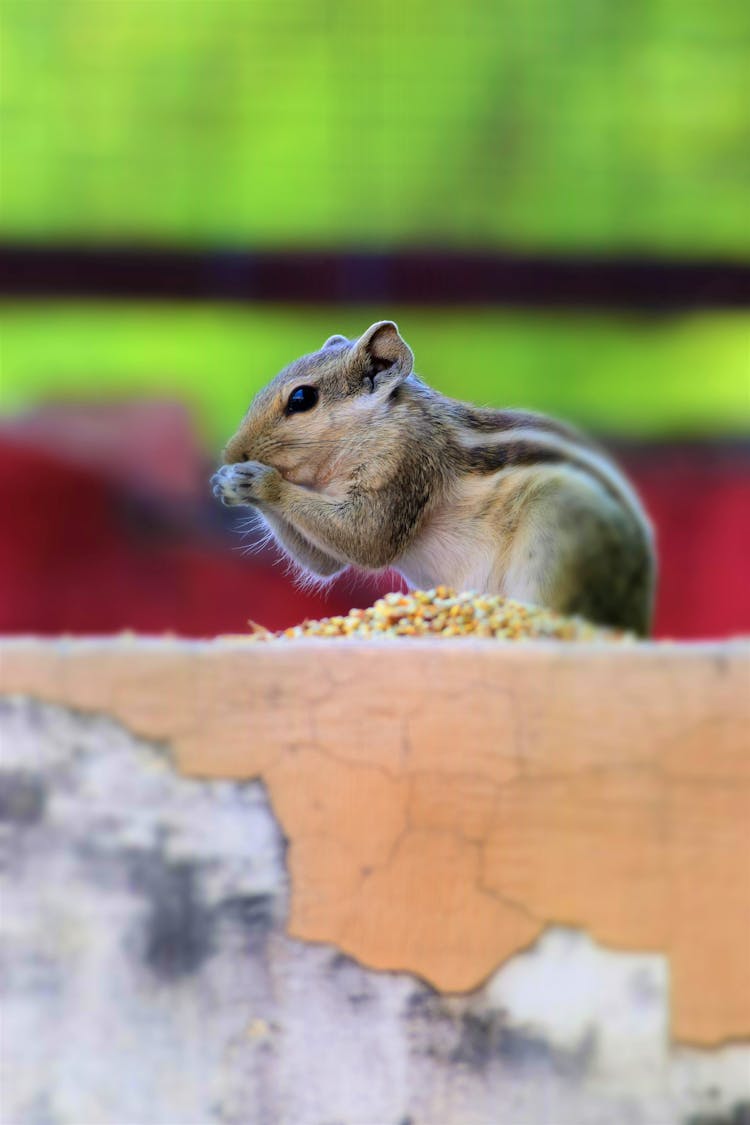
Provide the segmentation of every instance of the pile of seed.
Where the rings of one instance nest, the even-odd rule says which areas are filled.
[[[321,637],[348,637],[367,638],[417,636],[459,637],[468,636],[506,640],[549,639],[568,641],[617,640],[633,639],[630,634],[598,627],[580,618],[566,617],[545,609],[498,596],[480,595],[471,592],[457,593],[443,586],[427,591],[418,590],[408,594],[389,593],[366,609],[353,609],[346,615],[305,622],[276,634],[250,623],[254,639]]]

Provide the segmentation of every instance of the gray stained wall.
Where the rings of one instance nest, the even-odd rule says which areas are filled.
[[[180,777],[171,767],[168,748],[140,742],[112,721],[21,699],[0,701],[0,855],[2,886],[0,965],[1,1125],[520,1125],[746,1125],[750,1120],[750,1047],[737,1044],[702,1051],[669,1044],[668,975],[663,956],[608,952],[574,930],[549,929],[533,948],[513,958],[474,994],[443,996],[412,976],[368,971],[329,946],[300,943],[284,935],[287,906],[286,845],[260,783],[200,782]]]

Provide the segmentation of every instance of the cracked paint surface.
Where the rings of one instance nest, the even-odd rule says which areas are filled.
[[[329,944],[293,940],[284,931],[289,895],[284,840],[262,783],[186,778],[172,768],[168,750],[137,738],[112,719],[24,699],[0,700],[0,973],[2,1120],[7,1125],[332,1125],[482,1125],[499,1121],[532,1125],[741,1125],[750,1110],[750,1044],[704,1050],[670,1044],[668,1024],[669,972],[664,955],[607,951],[582,932],[554,926],[470,993],[448,996],[407,974],[368,970]]]
[[[622,647],[501,646],[467,641],[396,644],[304,642],[262,646],[224,640],[207,644],[116,640],[85,642],[6,642],[0,663],[0,689],[114,716],[142,737],[169,741],[181,771],[196,778],[261,779],[288,843],[287,863],[292,885],[288,932],[293,938],[332,944],[370,968],[412,972],[445,993],[472,990],[554,924],[578,927],[609,948],[664,953],[669,960],[672,986],[671,1034],[681,1041],[708,1044],[750,1036],[750,648],[745,644]]]

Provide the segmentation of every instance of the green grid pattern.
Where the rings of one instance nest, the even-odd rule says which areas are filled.
[[[34,241],[140,241],[183,245],[312,246],[432,244],[561,252],[581,251],[747,257],[750,253],[750,6],[746,0],[428,0],[141,0],[1,0],[0,101],[3,115],[0,237]]]

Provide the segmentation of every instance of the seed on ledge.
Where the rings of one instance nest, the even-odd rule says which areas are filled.
[[[353,609],[346,615],[305,622],[276,634],[251,623],[251,640],[255,642],[313,637],[391,638],[408,636],[432,636],[446,638],[475,637],[517,642],[536,639],[566,641],[604,641],[619,642],[636,640],[631,633],[597,626],[579,617],[566,617],[552,611],[506,598],[471,592],[457,593],[443,586],[428,591],[416,590],[409,594],[389,593],[366,609]]]

